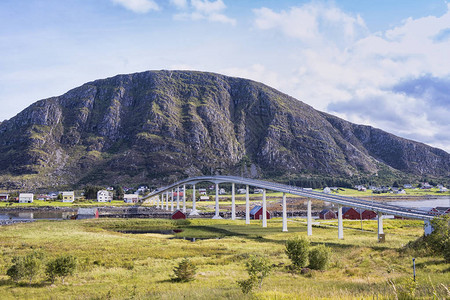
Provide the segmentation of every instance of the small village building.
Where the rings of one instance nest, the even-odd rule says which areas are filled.
[[[239,194],[246,194],[246,189],[238,189],[237,192]]]
[[[444,192],[448,192],[448,189],[446,187],[442,186],[441,188],[440,186],[439,192],[443,193]]]
[[[261,189],[255,188],[254,190],[254,194],[262,194],[263,193],[263,189]]]
[[[33,202],[34,194],[30,193],[20,193],[19,196],[19,203],[31,203]]]
[[[324,193],[329,194],[331,193],[331,189],[329,187],[325,187],[323,190]]]
[[[430,213],[432,213],[436,215],[438,215],[449,214],[450,212],[450,207],[435,207],[430,210]]]
[[[184,194],[183,191],[178,192],[174,191],[173,193],[173,197],[176,198],[177,196],[182,197],[183,197]]]
[[[8,201],[9,195],[8,193],[0,193],[0,201]]]
[[[210,200],[209,196],[205,195],[201,195],[203,196],[200,196],[199,201],[209,201]]]
[[[422,183],[421,189],[430,189],[434,187],[427,182],[423,182],[425,183]]]
[[[198,190],[199,195],[207,195],[207,190],[203,188],[199,189]]]
[[[78,210],[76,219],[95,219],[99,218],[99,213],[97,208],[79,208]]]
[[[139,196],[135,194],[124,194],[124,202],[127,203],[137,203],[139,200]]]
[[[412,184],[405,184],[403,185],[404,189],[412,189],[413,188]]]
[[[62,192],[62,202],[74,202],[75,198],[75,194],[74,191],[65,191],[67,192]]]
[[[366,187],[362,185],[356,185],[355,188],[356,189],[359,191],[366,191]]]
[[[45,201],[53,199],[48,195],[44,194],[41,194],[36,197],[37,200],[41,200]]]
[[[254,206],[250,212],[250,218],[255,220],[262,219],[262,216],[263,210],[262,206]],[[270,212],[266,210],[266,218],[269,219],[271,218],[271,216]]]
[[[113,193],[111,191],[103,190],[99,190],[97,193],[97,201],[100,202],[111,202],[113,199]]]
[[[171,215],[171,219],[175,219],[173,220],[180,219],[186,219],[186,214],[179,210],[177,210]]]
[[[51,198],[50,199],[54,200],[57,199],[58,195],[58,193],[54,192],[52,192],[47,195]]]
[[[374,212],[369,210],[356,209],[349,207],[343,207],[342,209],[343,219],[360,220],[358,219],[369,220],[374,218],[378,215]]]
[[[219,190],[219,194],[222,195],[226,194],[226,192],[224,188],[220,188]]]
[[[322,219],[336,219],[337,217],[335,212],[329,209],[323,209],[319,214],[319,218]]]

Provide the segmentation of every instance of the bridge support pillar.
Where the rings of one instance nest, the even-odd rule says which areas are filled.
[[[193,191],[192,196],[193,204],[192,209],[189,215],[191,216],[195,216],[199,215],[198,211],[196,209],[196,187],[194,183],[193,187]]]
[[[380,241],[380,235],[384,234],[383,227],[383,216],[381,212],[379,212],[377,213],[378,227],[378,241]]]
[[[288,231],[287,226],[287,215],[286,198],[286,193],[283,193],[282,204],[282,220],[283,228],[282,230],[283,232],[287,232]]]
[[[424,220],[424,235],[427,236],[431,234],[434,230],[431,224],[430,220]]]
[[[215,214],[213,218],[214,219],[222,219],[222,217],[220,217],[219,210],[219,185],[217,182],[215,185]]]
[[[338,207],[338,239],[342,239],[344,238],[343,231],[343,222],[342,211],[342,207],[340,204]]]
[[[173,213],[174,209],[174,195],[173,197],[174,193],[174,189],[172,189],[171,192],[171,210]]]
[[[246,185],[246,203],[245,220],[245,224],[250,224],[250,212],[249,195],[249,187],[250,186]]]
[[[262,216],[263,214],[262,223],[262,227],[267,227],[267,217],[266,200],[266,189],[263,189],[263,196],[262,210],[263,208]]]
[[[176,204],[176,209],[179,210],[180,208],[179,201],[180,203],[180,189],[178,185],[177,189],[177,193]]]
[[[307,234],[308,236],[312,236],[312,219],[311,204],[312,202],[310,198],[308,198],[307,203]]]
[[[169,208],[169,193],[170,192],[166,191],[166,209],[168,212]]]
[[[232,206],[231,219],[234,220],[236,219],[236,215],[235,198],[235,183],[232,183],[231,194],[232,192]]]
[[[157,204],[156,208],[159,209],[160,207],[160,195],[158,195],[157,200]]]
[[[185,213],[186,213],[186,187],[187,186],[183,185],[183,205],[182,212]]]
[[[165,201],[164,193],[162,193],[161,196],[161,209],[165,210],[163,209],[165,209],[165,204],[164,199]]]

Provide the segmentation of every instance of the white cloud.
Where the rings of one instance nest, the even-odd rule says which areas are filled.
[[[333,5],[314,2],[279,12],[266,8],[255,9],[254,27],[259,30],[280,32],[291,40],[285,45],[280,45],[284,52],[279,55],[280,63],[285,60],[289,60],[292,68],[278,69],[277,78],[289,78],[288,82],[282,84],[283,90],[318,109],[337,114],[350,121],[371,125],[404,137],[428,143],[450,151],[450,124],[443,115],[450,114],[450,96],[444,105],[442,100],[438,107],[430,101],[429,93],[410,95],[394,90],[395,86],[404,81],[420,78],[427,74],[436,80],[450,76],[450,61],[447,56],[450,51],[450,40],[445,38],[437,38],[450,27],[450,3],[446,13],[440,17],[430,16],[416,19],[410,18],[398,26],[384,32],[370,33],[361,17],[345,13]],[[427,91],[434,91],[433,87],[427,86]]]
[[[124,7],[127,9],[132,11],[136,13],[146,13],[153,10],[157,12],[160,8],[159,5],[155,2],[151,0],[112,0],[113,3]]]
[[[187,0],[170,0],[170,3],[176,7],[178,9],[186,9],[188,7],[188,3]]]
[[[288,11],[284,10],[278,13],[268,8],[255,9],[254,12],[256,16],[254,23],[257,29],[275,29],[290,37],[299,39],[309,43],[330,39],[347,41],[356,39],[362,33],[366,32],[367,29],[360,15],[354,16],[349,15],[334,6],[317,3],[310,3],[297,7],[293,7]]]
[[[178,9],[184,11],[174,15],[174,19],[179,20],[192,20],[196,21],[201,20],[207,20],[211,22],[216,22],[233,25],[236,25],[236,20],[226,16],[223,12],[226,8],[226,6],[222,0],[211,1],[205,0],[191,0],[189,6],[186,0],[171,0],[172,5],[173,5]]]

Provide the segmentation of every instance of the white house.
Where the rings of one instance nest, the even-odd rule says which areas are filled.
[[[226,194],[226,192],[224,188],[220,188],[219,190],[219,194],[222,195]]]
[[[246,189],[238,189],[237,192],[239,194],[246,194]]]
[[[75,199],[74,191],[65,191],[67,192],[62,192],[62,202],[73,202]]]
[[[325,187],[323,190],[324,193],[329,194],[331,193],[331,189],[329,187]]]
[[[199,201],[209,201],[210,200],[209,196],[205,195],[201,195],[203,196],[200,196]]]
[[[254,190],[254,194],[262,194],[263,193],[263,189],[257,189],[259,188],[255,189]]]
[[[199,195],[207,195],[207,190],[203,188],[199,189],[198,188]]]
[[[32,203],[33,201],[34,194],[30,193],[20,193],[19,196],[19,203]]]
[[[99,190],[97,193],[97,201],[100,202],[111,202],[113,199],[113,193],[111,191],[103,190]]]
[[[440,187],[440,192],[446,192],[449,190],[445,187],[444,186]]]
[[[9,195],[8,193],[0,193],[0,201],[8,201]]]
[[[135,194],[124,194],[124,202],[127,203],[137,203],[139,200],[139,196]]]

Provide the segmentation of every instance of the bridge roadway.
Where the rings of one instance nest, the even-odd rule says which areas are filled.
[[[258,188],[263,189],[263,213],[262,217],[263,221],[263,227],[267,227],[266,214],[266,189],[283,193],[283,231],[287,231],[286,202],[286,194],[308,197],[307,211],[308,235],[312,235],[311,199],[315,199],[334,203],[338,204],[338,237],[343,239],[342,214],[342,207],[345,206],[375,211],[378,216],[378,235],[383,234],[382,218],[383,214],[393,215],[413,219],[423,220],[425,223],[425,235],[431,232],[430,220],[437,216],[426,211],[410,208],[374,201],[370,201],[353,197],[342,196],[320,192],[316,192],[299,187],[266,181],[233,176],[227,176],[217,175],[215,176],[204,176],[187,178],[167,186],[159,188],[144,197],[146,199],[158,196],[158,208],[160,202],[159,197],[162,197],[161,204],[161,208],[164,208],[164,195],[166,200],[166,205],[165,209],[169,210],[169,191],[179,190],[181,185],[185,193],[185,185],[192,185],[195,194],[195,184],[202,182],[211,182],[216,184],[216,197],[215,214],[214,218],[220,218],[219,213],[219,205],[218,198],[219,184],[228,183],[232,183],[232,219],[235,219],[235,184],[246,185],[246,224],[249,224],[249,198],[248,187],[251,186]],[[195,197],[193,197],[193,207],[190,215],[198,214],[195,207]],[[183,192],[183,212],[186,212],[186,196]],[[171,193],[171,210],[174,211],[173,200],[173,193]],[[179,209],[179,193],[177,193],[177,209]]]

